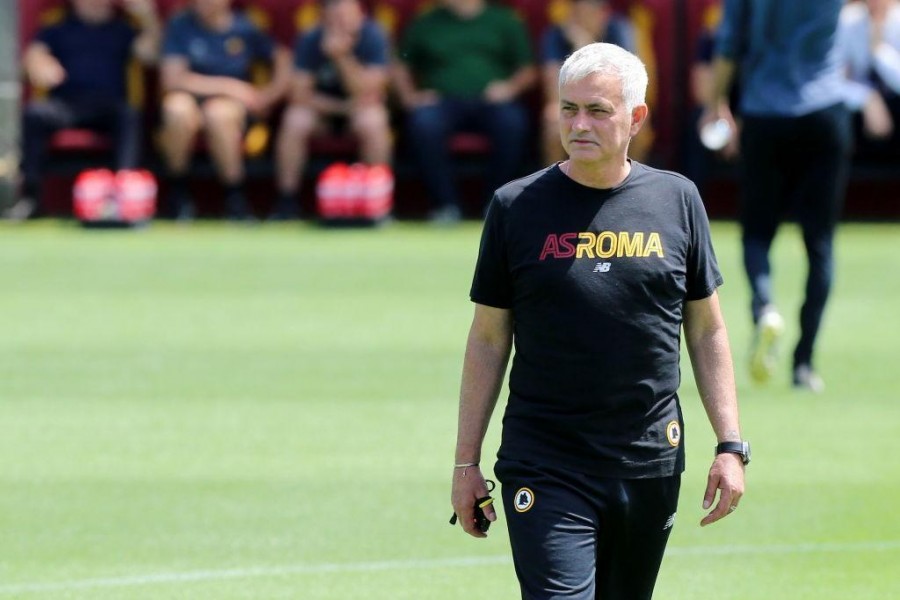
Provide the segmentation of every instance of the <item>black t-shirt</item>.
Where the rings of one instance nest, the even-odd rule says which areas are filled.
[[[66,71],[66,80],[51,91],[51,96],[68,100],[95,98],[122,100],[126,99],[126,68],[131,55],[131,47],[138,33],[125,19],[117,17],[104,23],[96,24],[84,22],[72,14],[60,23],[40,30],[34,39],[46,45]]]
[[[601,190],[579,185],[553,166],[501,187],[494,196],[487,215],[471,293],[474,303],[512,310],[515,347],[499,457],[565,468],[604,477],[637,478],[669,476],[684,469],[681,410],[678,402],[680,338],[684,301],[708,298],[722,282],[711,244],[707,217],[696,187],[685,177],[632,162],[631,174],[616,188]]]

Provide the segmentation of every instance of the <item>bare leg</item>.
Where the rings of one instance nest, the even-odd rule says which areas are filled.
[[[247,112],[244,106],[237,101],[229,98],[217,97],[205,101],[202,107],[205,129],[210,154],[222,180],[227,185],[237,185],[244,181],[243,135],[245,127]]]
[[[277,183],[279,192],[284,195],[295,195],[299,189],[303,172],[307,162],[309,139],[318,121],[316,112],[306,106],[292,105],[287,108],[284,115],[276,144]]]
[[[360,142],[361,160],[368,164],[390,164],[392,156],[392,141],[387,110],[381,102],[367,103],[359,105],[353,113],[351,123],[352,130]]]
[[[174,174],[183,174],[187,171],[193,151],[195,137],[202,124],[202,116],[197,102],[193,96],[182,92],[173,92],[166,95],[162,103],[161,151],[169,171]]]

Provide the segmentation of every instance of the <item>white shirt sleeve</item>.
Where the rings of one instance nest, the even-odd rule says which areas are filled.
[[[844,103],[847,108],[853,111],[859,111],[864,106],[873,90],[870,85],[858,81],[846,80],[844,87]]]
[[[875,49],[873,53],[873,67],[880,77],[888,87],[896,93],[900,94],[900,51],[885,41],[881,41]]]

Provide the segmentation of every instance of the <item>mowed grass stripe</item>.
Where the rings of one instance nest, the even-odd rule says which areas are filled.
[[[355,563],[329,563],[200,571],[177,573],[165,573],[61,582],[0,585],[0,595],[139,586],[281,576],[292,575],[432,569],[439,568],[459,568],[511,564],[511,556],[495,556],[467,557],[381,561]],[[845,543],[815,543],[792,545],[763,545],[759,546],[741,545],[714,547],[672,547],[667,550],[667,556],[697,556],[852,553],[895,551],[900,550],[900,540],[875,542]]]

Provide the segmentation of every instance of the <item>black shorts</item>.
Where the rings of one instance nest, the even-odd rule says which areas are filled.
[[[662,478],[640,479],[619,479],[597,478],[569,471],[539,467],[524,463],[502,460],[495,465],[495,472],[502,485],[502,494],[516,571],[524,600],[566,599],[571,600],[650,600],[675,516],[680,486],[680,474]]]

